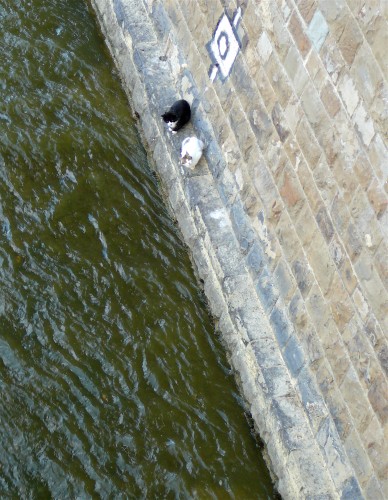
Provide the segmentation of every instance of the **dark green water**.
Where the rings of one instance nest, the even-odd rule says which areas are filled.
[[[81,0],[0,0],[0,447],[0,498],[274,498],[274,494],[260,451],[251,436],[223,350],[219,344],[191,270],[189,259],[163,206],[123,92],[86,3]]]

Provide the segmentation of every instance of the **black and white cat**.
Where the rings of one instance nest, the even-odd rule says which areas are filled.
[[[170,131],[174,134],[184,126],[190,119],[191,115],[191,111],[189,103],[185,100],[177,100],[171,107],[167,112],[162,115],[162,118],[167,125]]]
[[[181,164],[187,168],[192,169],[196,166],[202,155],[203,150],[205,146],[201,140],[196,137],[192,136],[187,138],[183,140],[181,150]]]

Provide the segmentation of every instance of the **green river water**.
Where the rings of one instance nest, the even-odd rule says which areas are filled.
[[[254,499],[275,498],[268,472],[246,421],[236,386],[192,271],[187,253],[164,207],[137,133],[127,101],[89,7],[84,0],[0,0],[0,451],[0,498],[222,498]]]

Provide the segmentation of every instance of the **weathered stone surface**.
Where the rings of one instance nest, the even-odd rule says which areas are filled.
[[[359,100],[359,96],[354,83],[353,79],[347,75],[345,72],[344,75],[340,80],[337,87],[346,109],[349,115],[352,116],[358,104]]]
[[[324,42],[329,31],[329,28],[327,24],[324,16],[320,10],[316,10],[309,24],[307,32],[308,36],[316,51],[319,52]]]
[[[384,437],[387,415],[388,338],[387,197],[388,164],[384,135],[388,126],[386,68],[387,29],[380,2],[314,0],[243,2],[237,30],[241,45],[229,76],[222,82],[218,76],[210,80],[211,61],[206,47],[225,8],[231,20],[236,11],[236,2],[159,0],[92,0],[135,110],[141,115],[141,126],[170,205],[179,224],[226,345],[243,394],[247,400],[278,479],[278,489],[285,498],[379,498],[388,487],[387,442]],[[167,138],[160,123],[160,110],[180,96],[192,103],[192,123],[176,136]],[[184,173],[177,169],[181,139],[187,135],[196,134],[206,141],[206,152],[194,172]]]
[[[324,85],[321,90],[320,96],[323,103],[325,107],[331,118],[333,118],[337,114],[341,107],[341,103],[338,97],[335,92],[334,87],[328,80]]]
[[[294,39],[300,53],[305,57],[309,51],[310,47],[310,43],[305,33],[299,17],[295,10],[289,21],[288,28],[292,35]]]
[[[300,252],[299,254],[292,264],[292,269],[300,291],[303,297],[307,296],[313,283],[313,274],[306,258],[303,252]]]
[[[358,49],[364,39],[357,23],[353,18],[349,18],[344,30],[338,42],[338,45],[343,56],[348,65],[351,65],[353,62]]]

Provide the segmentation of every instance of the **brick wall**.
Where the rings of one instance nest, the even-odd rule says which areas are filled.
[[[267,444],[272,467],[279,479],[279,491],[290,498],[325,495],[329,497],[382,499],[388,497],[388,383],[388,217],[387,104],[388,3],[358,0],[247,0],[243,2],[224,0],[145,0],[141,3],[141,21],[153,28],[142,48],[134,44],[135,32],[131,22],[118,24],[133,37],[130,48],[134,71],[139,71],[139,82],[125,72],[121,51],[112,49],[142,117],[144,131],[184,235],[193,255],[207,294],[258,427]],[[197,174],[185,177],[177,167],[172,174],[165,165],[165,157],[176,163],[178,142],[167,137],[157,120],[160,105],[170,103],[173,94],[188,99],[193,105],[193,131],[209,144]],[[236,29],[241,48],[227,78],[211,77],[211,60],[207,46],[224,11],[232,21],[238,7],[243,8]],[[97,4],[111,3],[117,17],[117,4],[130,5],[131,0],[93,0]],[[314,462],[319,473],[315,475],[298,455],[299,451]],[[152,84],[152,79],[162,76],[160,85],[171,83],[172,93]],[[243,365],[250,363],[254,357],[255,375],[245,373]],[[141,82],[145,85],[143,98],[135,97]],[[229,334],[233,328],[241,336],[237,339]],[[284,402],[294,405],[289,414]],[[310,474],[316,483],[307,485]],[[272,417],[275,423],[271,429],[268,422]]]

